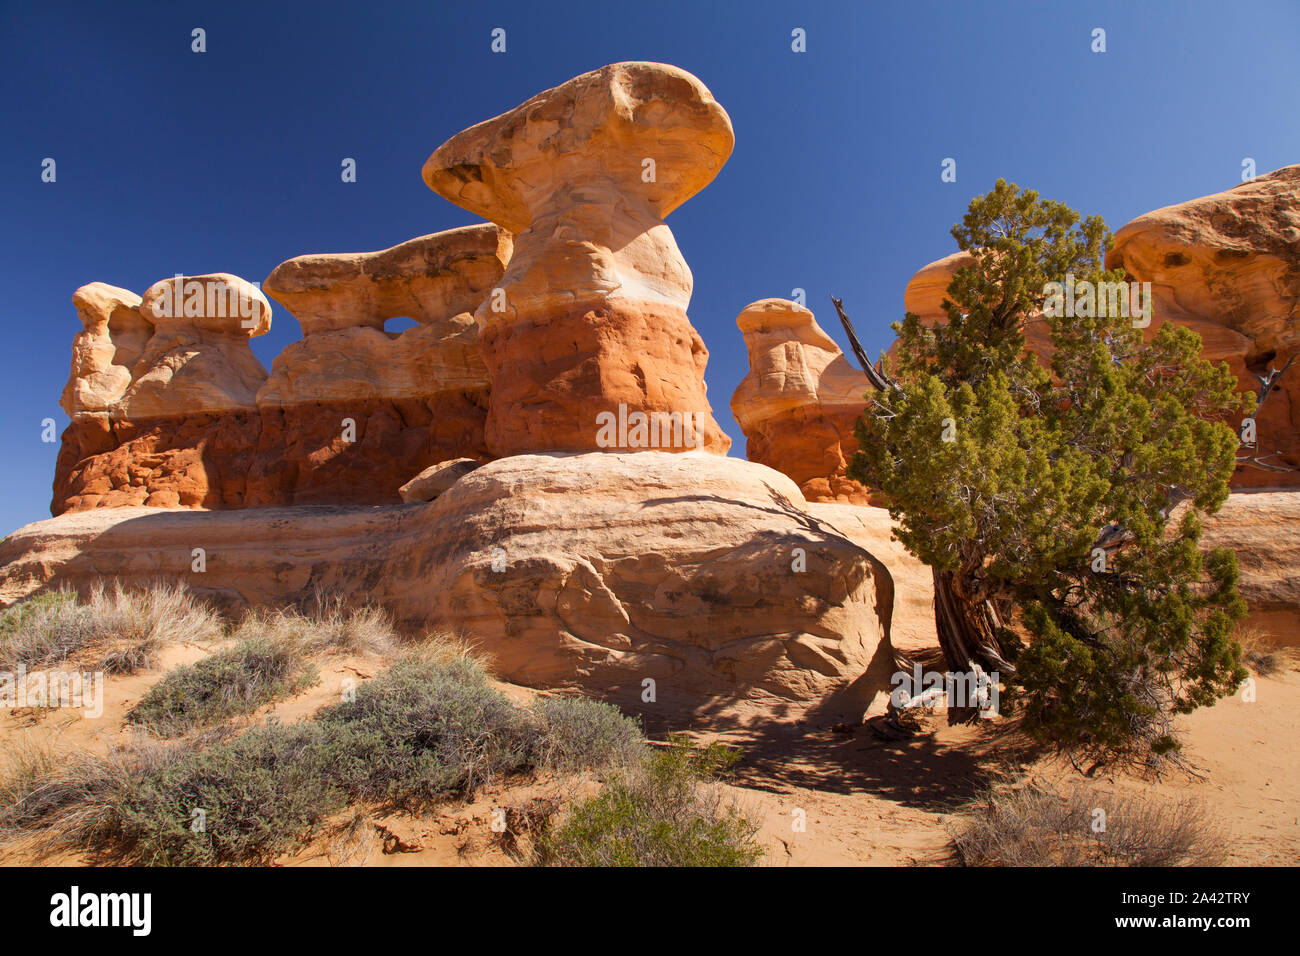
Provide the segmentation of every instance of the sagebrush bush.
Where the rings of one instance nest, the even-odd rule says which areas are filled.
[[[413,810],[452,796],[468,797],[491,777],[543,767],[564,772],[613,767],[619,780],[654,781],[655,807],[681,815],[668,835],[675,849],[654,848],[648,858],[724,861],[743,858],[743,825],[698,785],[723,764],[722,750],[693,751],[682,765],[676,756],[657,770],[643,768],[644,745],[636,724],[605,704],[573,699],[541,700],[530,708],[515,707],[492,686],[480,664],[463,648],[437,641],[409,654],[355,690],[355,698],[322,708],[313,718],[292,725],[271,721],[239,733],[230,723],[174,742],[135,744],[100,755],[80,752],[57,757],[33,747],[16,755],[0,785],[0,839],[8,842],[44,834],[53,845],[97,851],[107,859],[158,865],[268,862],[316,833],[320,823],[348,805],[371,802]],[[168,687],[136,708],[159,726],[188,726],[210,710],[189,705],[199,690],[225,702],[215,688],[268,688],[287,660],[275,655],[250,667],[248,645],[260,642],[284,650],[265,637],[251,639],[163,681]],[[671,795],[675,772],[690,775],[689,793]],[[203,827],[195,828],[196,811],[202,811]]]
[[[115,799],[122,792],[156,778],[161,768],[197,751],[200,747],[228,736],[228,731],[218,730],[183,743],[113,746],[106,755],[80,750],[57,752],[48,745],[20,744],[12,749],[0,776],[0,842],[6,843],[44,833],[52,835],[49,841],[53,846],[95,850],[111,847],[120,852]]]
[[[151,688],[127,716],[128,723],[143,726],[159,736],[170,737],[229,718],[251,713],[265,704],[315,684],[319,680],[317,670],[305,657],[300,647],[283,637],[254,636],[191,664],[176,668]]]
[[[1147,792],[1134,795],[1104,794],[1076,783],[1055,794],[1027,787],[1019,790],[988,790],[970,804],[952,843],[960,861],[971,866],[1156,866],[1217,865],[1223,861],[1227,835],[1202,806],[1190,800],[1169,803]]]
[[[537,728],[535,758],[538,765],[567,773],[600,768],[635,764],[644,758],[645,742],[639,722],[624,716],[615,706],[583,698],[560,698],[548,697],[538,699],[531,709]]]
[[[130,591],[115,583],[111,590],[97,583],[83,601],[70,592],[60,591],[33,597],[0,614],[0,667],[11,670],[21,665],[31,668],[52,666],[92,648],[99,654],[94,664],[110,673],[128,673],[155,666],[157,653],[164,645],[180,640],[204,642],[221,638],[224,626],[218,615],[181,586],[161,585]]]
[[[764,852],[754,838],[760,826],[746,818],[713,781],[737,758],[735,753],[715,744],[699,750],[681,737],[672,739],[668,748],[652,754],[639,765],[615,774],[600,794],[576,805],[557,829],[543,835],[536,844],[534,862],[550,866],[748,866],[756,864]]]
[[[323,729],[310,721],[288,726],[272,722],[200,750],[180,750],[141,773],[116,775],[93,831],[93,845],[107,845],[131,860],[148,865],[208,865],[225,862],[268,863],[296,841],[309,839],[317,825],[346,805],[347,797],[331,777]],[[196,811],[202,811],[202,827],[195,827]]]
[[[398,661],[380,676],[359,686],[354,698],[321,710],[316,719],[328,734],[335,758],[331,772],[355,796],[386,801],[410,810],[452,792],[467,796],[491,776],[524,768],[529,762],[532,732],[525,714],[492,687],[480,665],[467,655],[441,656],[414,655]]]

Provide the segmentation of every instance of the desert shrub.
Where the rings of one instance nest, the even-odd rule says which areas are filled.
[[[471,795],[482,782],[497,774],[521,769],[528,764],[531,732],[526,716],[490,685],[480,665],[468,655],[436,653],[409,656],[393,664],[386,672],[358,687],[354,698],[321,710],[316,719],[328,735],[332,774],[347,791],[357,797],[382,800],[403,808],[414,808],[451,793]]]
[[[645,741],[638,722],[622,715],[616,707],[602,702],[581,698],[539,698],[531,709],[537,728],[534,752],[536,763],[541,766],[567,773],[612,766],[617,767],[634,764],[644,758]]]
[[[108,846],[130,860],[148,865],[208,865],[225,862],[266,863],[295,843],[309,838],[314,828],[346,805],[346,796],[330,779],[323,729],[310,721],[288,726],[273,721],[206,748],[181,753],[139,773],[128,773],[115,777],[99,821],[94,825],[92,845]],[[195,826],[195,811],[202,811],[202,827]]]
[[[533,860],[538,864],[557,866],[754,866],[764,852],[754,839],[759,826],[746,818],[713,781],[737,759],[735,753],[715,744],[700,750],[681,737],[672,739],[668,747],[649,756],[641,764],[614,775],[599,794],[575,806],[561,826],[538,839]]]
[[[309,838],[314,827],[346,804],[346,796],[330,780],[321,728],[310,721],[291,726],[272,722],[204,746],[205,741],[194,739],[115,750],[106,756],[79,754],[22,782],[21,790],[10,785],[0,808],[0,834],[7,843],[24,836],[48,835],[49,846],[81,849],[119,861],[153,865],[210,865],[220,863],[264,864],[299,841]]]
[[[126,590],[118,583],[110,590],[97,584],[83,601],[70,592],[53,592],[31,598],[0,614],[0,668],[13,669],[20,665],[32,668],[51,666],[92,647],[100,652],[96,665],[110,673],[129,673],[156,665],[156,654],[164,645],[179,640],[205,641],[218,639],[224,630],[220,617],[181,586],[160,585],[140,590]]]
[[[1028,788],[1017,790],[989,790],[972,803],[952,842],[960,861],[970,866],[1157,866],[1216,865],[1222,861],[1227,835],[1200,805],[1192,801],[1167,802],[1146,791],[1136,795],[1106,795],[1075,783],[1059,794]]]
[[[174,669],[148,692],[127,716],[127,722],[145,727],[160,736],[169,737],[236,716],[252,713],[265,704],[317,683],[318,673],[299,648],[281,637],[256,636],[243,640],[235,646],[218,652],[195,663]]]
[[[82,750],[57,752],[49,746],[24,742],[12,747],[0,775],[0,842],[7,843],[53,830],[52,845],[96,849],[112,842],[114,806],[114,796],[144,780],[152,779],[163,767],[229,734],[219,730],[182,744],[155,744],[115,747],[104,755]]]
[[[355,699],[325,708],[312,720],[293,725],[267,724],[144,774],[111,804],[110,842],[141,860],[154,863],[265,862],[307,835],[322,819],[351,802],[374,799],[411,809],[454,793],[469,795],[487,777],[525,766],[529,743],[526,716],[491,688],[477,663],[465,655],[433,653],[407,657],[357,689]],[[190,814],[196,807],[207,810],[207,833],[197,836],[189,834]]]
[[[530,709],[516,707],[491,686],[480,664],[462,648],[435,641],[358,687],[354,698],[322,709],[313,719],[290,725],[272,721],[238,733],[230,723],[177,741],[136,744],[101,755],[82,753],[56,756],[36,747],[16,749],[0,782],[0,841],[43,836],[54,845],[97,851],[109,859],[158,865],[268,862],[313,834],[324,820],[348,805],[371,800],[411,810],[452,795],[470,796],[488,778],[535,766],[567,770],[614,766],[631,799],[645,802],[668,831],[643,834],[635,820],[623,819],[631,849],[648,860],[726,862],[747,859],[749,826],[703,785],[726,764],[726,752],[716,748],[696,751],[679,744],[657,763],[643,764],[643,745],[636,724],[607,705],[584,700],[542,700]],[[267,637],[258,637],[168,676],[133,712],[133,719],[162,727],[187,727],[253,698],[285,677],[297,656]],[[555,856],[561,863],[571,854],[562,842]],[[542,827],[555,807],[543,814],[530,812]],[[203,810],[203,827],[195,829],[195,810]]]

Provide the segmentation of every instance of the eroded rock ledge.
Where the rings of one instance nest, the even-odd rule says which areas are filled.
[[[47,587],[66,585],[83,590],[107,578],[138,585],[175,579],[226,605],[279,607],[316,591],[386,606],[402,622],[421,629],[432,621],[472,637],[506,679],[531,686],[583,688],[649,713],[724,722],[754,707],[769,715],[859,717],[872,705],[883,706],[893,668],[888,628],[894,599],[891,576],[880,562],[831,523],[813,515],[793,481],[761,465],[700,452],[506,457],[469,472],[431,503],[361,508],[333,505],[201,513],[133,507],[68,514],[21,528],[0,546],[0,605]],[[206,571],[193,572],[194,548],[204,548]]]

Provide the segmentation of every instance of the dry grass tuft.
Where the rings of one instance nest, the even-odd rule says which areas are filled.
[[[1224,859],[1227,834],[1199,803],[1192,800],[1167,802],[1147,792],[1131,795],[1109,794],[1075,783],[1057,794],[1030,787],[1019,789],[989,789],[967,807],[965,822],[952,840],[960,862],[970,866],[1154,866],[1218,865]]]
[[[39,668],[60,664],[72,657],[83,658],[93,650],[97,659],[87,662],[109,673],[128,673],[156,666],[158,653],[165,645],[179,641],[213,641],[222,638],[223,624],[217,613],[179,585],[160,585],[131,591],[115,583],[111,590],[97,583],[83,601],[70,591],[57,591],[34,597],[0,613],[0,668],[13,670],[20,666]]]
[[[1241,662],[1254,673],[1260,676],[1269,676],[1283,670],[1300,668],[1300,655],[1294,647],[1279,646],[1262,631],[1252,625],[1243,625],[1238,627],[1233,636],[1242,648]]]
[[[391,619],[385,611],[374,607],[349,608],[340,600],[322,600],[319,611],[309,615],[290,609],[268,612],[255,611],[248,613],[235,630],[234,637],[239,640],[262,638],[287,646],[296,647],[303,655],[312,656],[327,654],[384,654],[392,651],[399,639]]]

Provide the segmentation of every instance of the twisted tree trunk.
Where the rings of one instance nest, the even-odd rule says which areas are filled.
[[[934,568],[933,573],[936,630],[949,675],[964,680],[967,688],[981,676],[997,673],[1006,677],[1015,671],[1006,659],[999,635],[1000,623],[993,601],[987,595],[969,593],[960,583],[965,578],[953,572]],[[873,388],[881,392],[891,391],[902,392],[901,387],[884,373],[882,366],[872,366],[840,299],[830,296],[857,359]],[[970,722],[978,718],[981,709],[966,701],[964,706],[954,707],[950,698],[948,711],[950,723]]]
[[[939,644],[944,654],[946,668],[952,676],[963,680],[968,693],[983,675],[996,683],[995,674],[1005,677],[1015,670],[1006,659],[999,634],[1000,622],[992,600],[970,596],[958,585],[959,577],[952,571],[933,569],[935,621]],[[980,709],[968,700],[956,701],[950,697],[948,711],[950,723],[970,723],[979,717]]]

